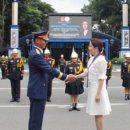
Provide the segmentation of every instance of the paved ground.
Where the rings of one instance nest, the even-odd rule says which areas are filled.
[[[44,126],[43,130],[95,130],[94,118],[85,113],[86,103],[87,92],[87,88],[85,86],[85,92],[80,97],[79,107],[81,108],[81,112],[75,112],[77,111],[70,112],[68,111],[69,107],[69,96],[65,94],[64,93],[64,82],[57,79],[54,79],[53,84],[53,90],[52,101],[51,103],[47,103],[46,108],[44,119],[44,123],[43,121]],[[0,80],[0,130],[27,130],[28,122],[29,108],[29,104],[28,99],[26,95],[27,86],[28,78],[28,73],[26,73],[21,85],[22,86],[21,93],[21,102],[19,103],[10,103],[9,101],[11,97],[10,90],[10,84],[9,80]],[[112,107],[112,112],[110,116],[105,117],[105,123],[104,130],[129,130],[130,128],[130,101],[125,101],[124,98],[123,89],[121,85],[120,73],[118,72],[119,66],[116,66],[113,71],[112,78],[109,83],[109,85],[108,90]]]

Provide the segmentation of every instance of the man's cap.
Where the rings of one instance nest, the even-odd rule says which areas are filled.
[[[63,56],[65,55],[61,54],[61,58],[65,57]]]
[[[18,50],[17,49],[13,49],[12,52],[13,53],[11,54],[18,53]]]
[[[44,54],[50,54],[50,52],[48,48],[46,48],[44,52]]]
[[[4,54],[3,56],[2,54],[2,58],[5,58]]]
[[[74,47],[71,55],[71,58],[78,58],[78,54],[75,52]]]
[[[39,38],[45,41],[46,41],[50,40],[48,38],[48,32],[45,31],[43,32],[34,33],[34,38]]]

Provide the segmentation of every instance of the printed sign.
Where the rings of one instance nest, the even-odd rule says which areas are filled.
[[[92,22],[91,23],[92,19],[91,16],[77,15],[78,16],[74,15],[69,15],[69,14],[64,15],[60,14],[58,16],[58,13],[55,17],[55,15],[50,15],[49,18],[49,38],[77,38],[86,39],[90,39],[92,36],[91,26]]]

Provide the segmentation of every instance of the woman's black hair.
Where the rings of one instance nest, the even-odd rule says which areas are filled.
[[[99,52],[102,52],[103,46],[103,44],[101,40],[97,38],[92,38],[90,41],[93,46],[98,48]]]

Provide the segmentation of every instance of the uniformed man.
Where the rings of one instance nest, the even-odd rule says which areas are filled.
[[[13,49],[12,52],[11,57],[8,61],[7,70],[7,76],[9,79],[11,83],[11,88],[12,100],[11,98],[10,102],[16,102],[14,101],[19,102],[20,102],[20,80],[24,79],[23,78],[24,70],[24,64],[22,59],[18,57],[18,51],[17,49]]]
[[[125,60],[121,65],[121,79],[123,80],[122,85],[125,89],[125,100],[130,100],[130,53],[126,53],[125,56]]]
[[[5,56],[3,55],[2,54],[1,66],[2,78],[2,79],[6,79],[7,66],[7,61]]]
[[[65,93],[69,94],[70,96],[71,104],[72,104],[69,110],[70,111],[77,110],[75,111],[79,111],[81,110],[77,107],[78,101],[78,99],[79,95],[83,93],[84,91],[83,85],[84,81],[81,77],[80,79],[78,79],[72,82],[66,82],[66,86]],[[73,48],[73,51],[71,55],[71,60],[67,65],[65,71],[66,74],[72,74],[77,75],[83,72],[83,65],[80,60],[79,62],[78,59],[78,55],[74,50]]]
[[[107,63],[107,69],[106,74],[107,78],[106,81],[106,86],[108,86],[108,80],[112,79],[111,78],[112,65],[112,64],[111,60],[108,60]]]
[[[66,61],[63,54],[61,54],[58,64],[60,69],[60,71],[64,73],[64,72],[66,65]]]
[[[108,87],[108,80],[110,80],[111,76],[112,67],[112,63],[111,60],[107,60],[107,64],[106,77],[107,75],[106,83],[106,87]],[[101,53],[105,58],[106,60],[106,52],[104,48],[103,48]]]
[[[55,63],[55,59],[52,58],[50,52],[48,48],[46,48],[44,52],[44,57],[47,63],[52,67],[54,67]],[[52,88],[52,82],[53,78],[50,74],[48,77],[48,83],[47,96],[47,101],[50,102],[51,102]]]
[[[42,130],[42,123],[44,112],[47,96],[48,75],[53,75],[51,76],[56,77],[62,80],[75,80],[75,76],[71,75],[67,75],[60,72],[54,68],[49,65],[48,64],[45,60],[43,56],[43,49],[46,47],[48,38],[47,32],[41,32],[43,33],[38,33],[34,34],[34,46],[30,52],[28,61],[29,65],[29,76],[28,89],[27,94],[30,100],[30,110],[29,125],[28,129],[31,130]]]

